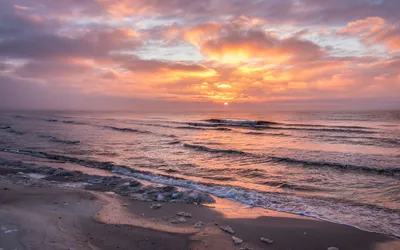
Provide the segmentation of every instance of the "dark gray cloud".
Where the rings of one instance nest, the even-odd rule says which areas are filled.
[[[222,17],[238,17],[244,15],[250,17],[259,17],[275,23],[301,23],[306,25],[313,24],[342,24],[346,23],[350,20],[362,19],[370,16],[379,16],[390,20],[394,20],[398,18],[398,11],[400,7],[400,1],[396,0],[289,0],[178,0],[171,1],[159,0],[62,0],[55,1],[51,0],[37,0],[33,1],[27,0],[6,0],[2,5],[12,4],[29,7],[31,11],[40,15],[69,17],[76,16],[102,16],[107,14],[118,15],[125,15],[129,16],[141,14],[146,10],[145,14],[152,13],[163,19],[173,18],[184,19],[188,21],[204,21],[217,20]]]
[[[63,36],[49,33],[42,33],[26,35],[20,35],[0,40],[0,57],[33,58],[46,58],[69,57],[101,57],[107,55],[114,50],[129,49],[133,50],[142,43],[141,42],[131,37],[123,30],[114,30],[110,31],[102,31],[88,32],[82,36],[76,37]]]
[[[82,76],[87,73],[91,72],[94,69],[91,66],[83,63],[78,63],[71,61],[42,60],[44,61],[32,61],[25,64],[16,70],[15,73],[16,75],[27,78],[37,78],[41,79],[46,78],[62,78],[75,77],[77,74]]]

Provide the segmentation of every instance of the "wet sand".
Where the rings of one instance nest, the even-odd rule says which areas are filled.
[[[39,180],[28,185],[27,177],[17,173],[22,169],[0,166],[0,248],[5,250],[12,249],[238,249],[246,247],[253,249],[327,249],[331,247],[353,250],[377,249],[388,250],[400,249],[400,240],[380,234],[367,232],[351,227],[258,208],[247,208],[242,205],[226,200],[216,199],[216,203],[207,206],[179,203],[136,201],[114,193],[66,188],[57,185],[58,180]],[[177,212],[186,212],[192,215],[184,224],[174,224],[170,221],[175,219]],[[229,226],[236,231],[233,235],[242,239],[243,243],[235,245],[232,240],[232,235],[221,230],[219,226]],[[275,242],[271,244],[262,242],[259,237],[265,237]],[[205,223],[202,228],[195,228],[194,225],[200,221]],[[162,207],[154,210],[149,206],[160,203]]]

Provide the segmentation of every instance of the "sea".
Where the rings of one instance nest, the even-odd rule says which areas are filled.
[[[365,230],[400,237],[400,111],[308,112],[244,112],[224,110],[204,112],[113,112],[31,111],[0,111],[0,151],[39,157],[66,156],[64,160],[94,168],[104,163],[124,167],[119,173],[152,182],[197,190],[252,206],[317,218],[324,220],[353,226]]]

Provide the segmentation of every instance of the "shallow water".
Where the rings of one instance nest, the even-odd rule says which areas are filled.
[[[136,171],[114,168],[121,173],[156,182],[196,189],[251,205],[262,206],[270,209],[312,216],[359,227],[367,230],[400,235],[400,112],[304,112],[236,113],[227,111],[204,113],[134,113],[112,112],[1,112],[0,117],[0,149],[40,157],[65,156],[64,160],[91,167],[114,166],[120,165],[128,167]]]

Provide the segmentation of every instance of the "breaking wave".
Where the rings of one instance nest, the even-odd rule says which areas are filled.
[[[112,130],[124,132],[139,133],[143,133],[147,134],[152,133],[148,131],[144,131],[130,128],[123,128],[112,126],[104,126],[104,128],[112,129]]]
[[[228,150],[222,149],[215,149],[209,148],[205,146],[188,144],[185,143],[183,146],[187,148],[189,148],[193,149],[207,152],[212,153],[218,153],[231,154],[242,155],[246,155],[249,154],[242,151],[227,149]]]
[[[294,124],[266,121],[237,120],[213,119],[206,119],[202,123],[196,122],[191,122],[186,124],[196,127],[235,127],[260,130],[263,129],[289,130],[319,131],[328,132],[351,133],[370,134],[377,133],[368,127],[358,126],[352,126],[330,125],[308,124]]]
[[[4,125],[0,127],[0,129],[4,130],[9,133],[12,134],[18,135],[22,135],[25,134],[21,132],[13,129],[12,127],[7,125]]]
[[[207,183],[197,182],[176,177],[131,169],[127,166],[119,165],[109,162],[102,162],[80,159],[72,157],[60,155],[56,155],[32,151],[12,149],[5,149],[6,152],[21,154],[42,158],[65,161],[91,168],[97,168],[110,171],[116,173],[166,185],[188,188],[217,196],[221,198],[228,198],[244,204],[263,207],[269,209],[323,219],[334,222],[351,225],[369,231],[383,233],[399,237],[399,226],[397,222],[399,218],[400,211],[395,209],[383,208],[379,206],[369,205],[331,198],[313,197],[305,197],[289,194],[257,191],[249,189],[226,185],[211,185]],[[297,188],[282,182],[282,188]],[[370,217],[377,218],[371,221]],[[353,216],[356,211],[357,216]]]
[[[317,191],[326,191],[323,189],[314,187],[306,186],[302,185],[290,184],[286,182],[272,181],[266,181],[264,182],[260,182],[259,184],[273,187],[277,187],[283,189],[295,190],[300,191],[306,191],[310,192]]]
[[[215,149],[200,145],[188,144],[184,144],[183,147],[191,149],[201,151],[207,153],[225,154],[230,155],[246,156],[254,158],[256,160],[261,159],[265,159],[265,162],[284,163],[294,165],[294,164],[306,166],[327,167],[331,167],[338,168],[346,170],[357,170],[372,173],[380,174],[393,175],[397,176],[400,175],[400,169],[396,168],[374,168],[365,166],[361,166],[348,164],[344,164],[335,162],[315,161],[309,161],[285,157],[270,156],[270,155],[250,153],[238,150],[228,149]]]
[[[69,140],[61,139],[51,136],[42,135],[39,137],[45,138],[52,142],[66,144],[78,144],[81,142],[78,140]]]
[[[247,126],[273,125],[281,124],[281,123],[266,121],[260,121],[242,120],[233,120],[215,119],[208,119],[203,121],[216,124],[220,124],[237,125],[249,125]]]

